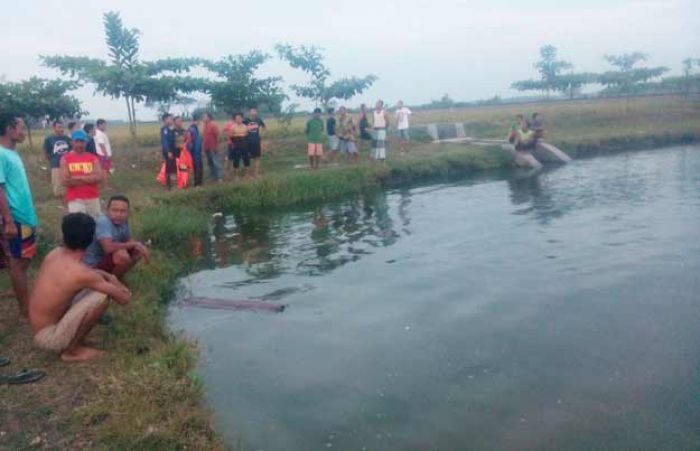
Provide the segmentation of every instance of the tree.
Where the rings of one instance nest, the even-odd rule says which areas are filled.
[[[269,55],[256,50],[254,50],[244,55],[230,55],[218,61],[208,61],[203,63],[204,67],[217,76],[218,80],[209,80],[204,85],[204,91],[210,94],[213,106],[230,114],[248,107],[257,107],[263,105],[272,111],[279,111],[281,103],[286,97],[279,85],[281,77],[256,78],[255,74],[263,63],[269,59]]]
[[[571,89],[571,85],[575,81],[571,73],[568,77],[568,81],[563,80],[560,74],[566,70],[573,70],[574,65],[567,61],[557,59],[558,49],[552,45],[546,45],[541,47],[539,51],[541,59],[533,65],[540,74],[540,80],[523,80],[514,82],[511,87],[519,91],[541,91],[545,92],[548,99],[551,91],[560,91],[565,92]],[[582,83],[577,86],[580,87],[587,78],[585,77],[580,77],[576,79],[576,83]]]
[[[76,82],[57,80],[49,80],[34,77],[17,83],[10,82],[0,83],[0,111],[14,111],[23,116],[28,126],[29,148],[33,147],[31,132],[31,125],[41,121],[47,116],[54,119],[78,117],[85,114],[78,99],[66,93],[76,88]]]
[[[569,96],[569,99],[573,99],[576,92],[580,90],[585,85],[597,82],[597,74],[591,73],[574,73],[573,70],[569,74],[559,75],[556,79],[557,91],[564,93],[568,92]]]
[[[597,81],[606,87],[602,92],[603,95],[624,95],[630,97],[641,84],[658,77],[668,71],[668,68],[660,66],[656,67],[638,67],[638,64],[647,60],[647,55],[640,52],[633,52],[620,55],[605,55],[604,59],[618,70],[608,71],[599,75]]]
[[[285,61],[293,68],[302,70],[310,76],[310,82],[305,85],[291,85],[292,90],[299,96],[310,99],[318,106],[327,107],[333,99],[347,100],[367,90],[378,78],[374,75],[366,75],[362,77],[353,76],[339,79],[333,82],[329,82],[331,73],[324,61],[324,57],[320,48],[313,46],[309,47],[305,46],[295,47],[288,44],[277,44],[275,48],[280,58]]]
[[[200,59],[192,58],[171,58],[149,62],[139,61],[139,39],[140,33],[137,29],[124,27],[119,13],[111,11],[104,14],[105,39],[109,52],[110,62],[87,57],[65,56],[40,56],[44,66],[57,69],[62,73],[71,77],[82,84],[87,83],[93,84],[98,92],[116,99],[125,98],[132,137],[136,137],[136,103],[145,102],[168,102],[182,94],[200,90],[205,80],[179,75],[202,63]]]
[[[683,91],[685,96],[688,97],[693,89],[693,87],[700,88],[700,75],[694,73],[693,68],[696,66],[700,66],[700,58],[687,58],[683,60]]]

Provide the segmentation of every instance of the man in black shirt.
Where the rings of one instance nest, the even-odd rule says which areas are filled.
[[[83,129],[89,138],[88,142],[87,142],[85,151],[92,154],[97,155],[96,145],[94,139],[96,131],[95,130],[95,125],[92,123],[86,123],[83,128]]]
[[[335,113],[333,108],[329,108],[327,112],[328,113],[328,117],[326,121],[326,131],[328,142],[328,149],[329,149],[327,161],[332,163],[335,159],[335,156],[338,150],[339,146],[339,139],[336,133],[336,122]]]
[[[176,149],[175,138],[175,132],[172,130],[173,120],[172,114],[166,113],[162,117],[163,125],[160,131],[161,150],[166,169],[166,186],[169,191],[172,187],[172,178],[175,178],[177,174],[176,159],[179,155],[179,150]]]
[[[65,191],[60,180],[60,163],[62,156],[71,150],[71,141],[69,137],[65,135],[63,122],[59,120],[53,121],[53,133],[45,138],[44,145],[44,149],[50,168],[51,182],[53,195],[57,197],[62,197]]]
[[[258,112],[254,107],[249,109],[249,117],[243,121],[248,131],[248,153],[253,163],[253,178],[260,178],[260,158],[262,154],[262,148],[261,137],[262,133],[266,127],[266,125],[262,118],[258,117]]]

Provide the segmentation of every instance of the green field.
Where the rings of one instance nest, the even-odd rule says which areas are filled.
[[[115,309],[116,319],[110,326],[98,328],[93,337],[110,353],[98,362],[67,367],[55,358],[33,350],[26,326],[17,323],[17,309],[11,294],[5,294],[0,305],[0,353],[13,358],[15,368],[38,367],[47,370],[49,376],[37,385],[18,387],[0,386],[0,449],[66,448],[77,449],[219,449],[224,447],[212,426],[210,413],[202,403],[200,378],[195,374],[196,346],[171,335],[165,326],[163,313],[176,279],[199,264],[191,243],[206,230],[210,212],[258,208],[279,208],[298,203],[321,201],[397,183],[433,177],[456,176],[509,164],[509,156],[496,148],[414,142],[409,156],[400,157],[395,142],[389,143],[389,157],[386,166],[366,161],[367,148],[363,149],[364,159],[358,166],[338,165],[313,173],[304,168],[306,160],[302,131],[305,118],[297,117],[287,134],[274,119],[268,119],[262,181],[230,183],[168,194],[154,180],[160,162],[157,124],[140,124],[136,146],[132,145],[127,126],[108,128],[113,144],[116,173],[110,182],[113,188],[102,197],[118,192],[130,197],[133,204],[133,224],[137,236],[153,239],[153,261],[130,274],[127,280],[136,296],[128,309]],[[435,111],[416,111],[412,123],[465,122],[468,135],[480,138],[503,138],[516,113],[541,112],[547,121],[548,139],[574,155],[694,141],[700,139],[700,105],[697,99],[656,97],[615,100],[599,100],[477,107]],[[22,149],[41,221],[40,232],[43,253],[58,241],[58,225],[63,213],[60,201],[50,196],[46,166],[35,131],[35,149]],[[1,287],[9,287],[4,274]]]

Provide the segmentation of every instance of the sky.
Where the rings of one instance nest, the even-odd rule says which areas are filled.
[[[214,0],[199,2],[148,0],[60,0],[35,0],[19,3],[2,18],[3,51],[0,75],[13,82],[35,75],[48,78],[58,77],[59,73],[41,66],[38,56],[62,54],[106,58],[102,13],[111,10],[119,11],[126,26],[141,30],[141,60],[169,57],[199,56],[213,59],[258,49],[274,55],[274,45],[280,42],[323,47],[333,77],[372,74],[380,77],[370,90],[347,103],[353,105],[381,98],[393,105],[399,98],[408,104],[426,103],[447,93],[455,100],[472,100],[519,95],[508,88],[513,81],[536,77],[534,66],[540,45],[551,44],[558,48],[560,57],[573,63],[577,71],[595,72],[607,70],[602,55],[639,51],[649,54],[648,64],[668,66],[673,73],[680,73],[683,58],[700,56],[700,0],[407,0],[297,1],[275,0],[241,2]],[[126,119],[126,109],[121,102],[96,95],[88,85],[75,93],[93,118]],[[305,82],[305,76],[275,59],[264,65],[259,75],[282,75],[285,85]],[[138,110],[139,119],[154,119],[156,114],[142,106]]]

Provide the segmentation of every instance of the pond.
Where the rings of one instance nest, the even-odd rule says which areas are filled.
[[[209,249],[211,268],[182,279],[182,295],[234,300],[267,300],[288,305],[283,313],[211,310],[173,304],[169,317],[171,327],[197,339],[202,348],[200,368],[208,402],[216,412],[217,427],[230,443],[246,449],[283,450],[349,449],[360,450],[653,449],[700,449],[700,147],[681,147],[583,160],[536,174],[512,170],[457,182],[392,190],[324,205],[274,213],[230,215],[214,219]]]

